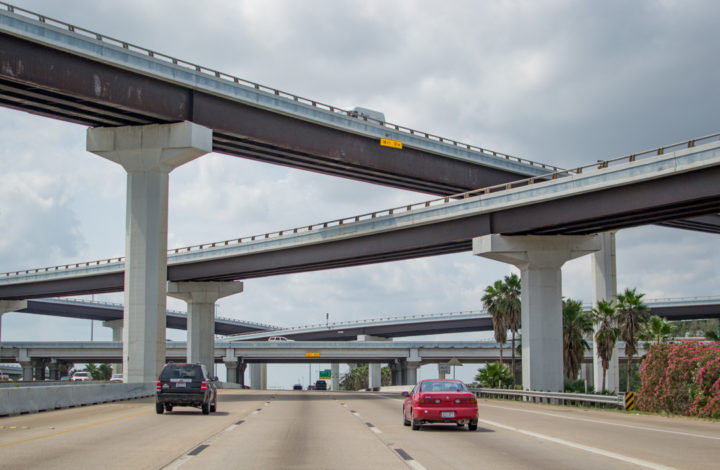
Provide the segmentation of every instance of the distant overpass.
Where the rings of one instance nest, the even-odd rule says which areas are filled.
[[[414,361],[419,365],[431,363],[446,363],[454,358],[466,363],[480,363],[499,360],[499,348],[496,342],[453,341],[433,342],[411,341],[364,341],[334,342],[330,341],[254,342],[218,341],[215,345],[214,362],[220,364],[230,358],[245,363],[384,363],[395,361]],[[0,346],[0,361],[6,363],[22,362],[19,358],[65,361],[72,363],[119,363],[122,359],[122,342],[3,342]],[[166,361],[185,362],[187,358],[186,342],[168,341],[166,345]],[[618,343],[617,347],[622,360],[626,359],[623,353],[624,343]],[[592,349],[585,352],[585,361],[592,361]],[[505,344],[504,360],[510,360],[510,355]]]
[[[225,335],[224,341],[233,340],[251,341],[264,340],[272,336],[282,336],[299,341],[354,341],[359,334],[390,338],[492,330],[492,319],[485,311],[471,311],[399,316],[390,316],[372,319],[301,326],[286,328],[271,325],[218,317],[215,322],[215,334]],[[121,304],[64,299],[43,299],[28,301],[28,308],[19,312],[104,321],[122,319],[123,308]],[[645,302],[650,308],[650,314],[673,320],[720,318],[720,297],[693,297],[695,298],[649,299]],[[168,310],[167,328],[186,330],[186,313]]]

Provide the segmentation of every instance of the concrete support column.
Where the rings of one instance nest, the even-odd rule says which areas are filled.
[[[224,357],[223,361],[226,367],[226,383],[238,383],[237,378],[238,364],[237,357],[232,360]]]
[[[123,319],[118,320],[113,320],[103,321],[102,325],[111,329],[112,331],[112,342],[123,342]],[[122,363],[123,362],[112,364],[113,373],[121,374],[123,371]]]
[[[593,305],[595,308],[600,300],[612,301],[617,293],[616,255],[615,246],[615,232],[606,232],[598,235],[600,246],[600,250],[592,255]],[[619,390],[619,369],[617,347],[611,358],[606,374],[606,390],[615,391]],[[593,336],[593,381],[597,387],[601,387],[603,382],[603,374],[602,363],[597,354],[597,346]]]
[[[417,385],[418,381],[417,376],[417,371],[420,365],[420,362],[407,361],[405,368],[405,385]]]
[[[368,385],[369,389],[374,390],[378,390],[382,385],[382,377],[381,372],[382,364],[378,363],[368,363]],[[376,336],[370,335],[357,335],[357,341],[391,341],[390,339],[383,337]]]
[[[237,383],[238,383],[243,386],[245,385],[245,372],[247,365],[246,363],[242,362],[240,362],[237,367],[237,370],[236,375],[238,379]]]
[[[340,378],[339,363],[331,363],[331,385],[332,391],[338,391],[340,388]]]
[[[394,360],[388,364],[391,371],[391,385],[395,386],[396,385],[401,385],[402,379],[402,367],[398,360]]]
[[[48,379],[56,381],[59,380],[60,376],[59,375],[59,365],[57,359],[51,359],[47,365],[49,370],[49,375]]]
[[[473,254],[515,265],[521,270],[522,292],[522,310],[521,315],[523,388],[526,390],[563,391],[562,299],[561,266],[567,261],[597,251],[600,247],[596,236],[514,236],[488,235],[473,239]]]
[[[377,391],[382,386],[381,375],[381,370],[382,364],[378,363],[369,363],[368,371],[369,375],[369,379],[368,383],[371,390]]]
[[[267,389],[267,364],[261,363],[251,363],[250,366],[250,377],[251,387],[254,389],[260,389],[262,390]]]
[[[169,173],[175,168],[211,151],[212,147],[212,130],[187,122],[170,124],[87,129],[87,150],[122,165],[127,173],[126,240],[123,352],[124,382],[150,382],[155,381],[165,359],[168,197]]]
[[[33,373],[34,363],[30,361],[23,361],[19,363],[22,368],[22,378],[24,382],[29,382],[33,380]]]
[[[214,334],[215,302],[221,298],[238,293],[243,292],[243,282],[167,282],[167,296],[180,299],[187,303],[187,362],[200,362],[206,365],[209,371],[213,371],[214,363]]]

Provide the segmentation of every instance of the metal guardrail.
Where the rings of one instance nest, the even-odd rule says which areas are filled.
[[[562,404],[571,404],[586,403],[615,406],[620,408],[624,408],[624,395],[602,395],[571,393],[549,392],[520,390],[506,389],[474,388],[470,388],[470,391],[474,393],[479,397],[483,396],[527,401],[548,403],[549,402],[556,402]]]
[[[637,162],[638,158],[663,155],[668,151],[674,151],[694,147],[699,144],[720,140],[720,133],[714,134],[609,160],[599,161],[595,163],[567,170],[561,170],[546,174],[516,181],[473,190],[453,195],[378,211],[310,225],[234,239],[184,247],[168,250],[169,255],[194,252],[234,245],[239,245],[274,238],[325,229],[331,227],[336,227],[406,212],[438,206],[465,199],[532,185],[550,180],[556,180],[562,177],[581,174],[584,170],[591,169],[601,171],[617,164]],[[83,268],[102,265],[115,264],[119,265],[125,261],[123,257],[107,259],[10,272],[0,273],[0,276],[5,278]]]

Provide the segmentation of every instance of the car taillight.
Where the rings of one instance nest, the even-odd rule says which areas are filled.
[[[161,391],[161,381],[158,380],[156,383],[156,391]]]
[[[461,399],[459,398],[454,400],[455,403],[458,404],[476,404],[477,402],[475,398],[473,397],[471,398],[465,398]]]
[[[207,383],[206,381],[202,381],[201,384],[201,390],[207,390]]]
[[[419,403],[422,404],[440,404],[441,402],[441,400],[427,397],[423,397],[419,399]]]

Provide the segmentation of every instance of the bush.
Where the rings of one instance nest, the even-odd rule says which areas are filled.
[[[570,380],[565,377],[564,385],[564,389],[565,393],[586,393],[585,386],[585,379]]]
[[[711,418],[720,418],[720,343],[706,344],[695,342],[685,342],[681,343],[653,345],[643,360],[640,374],[641,386],[637,396],[637,404],[639,410],[658,412],[663,411],[668,413]]]

